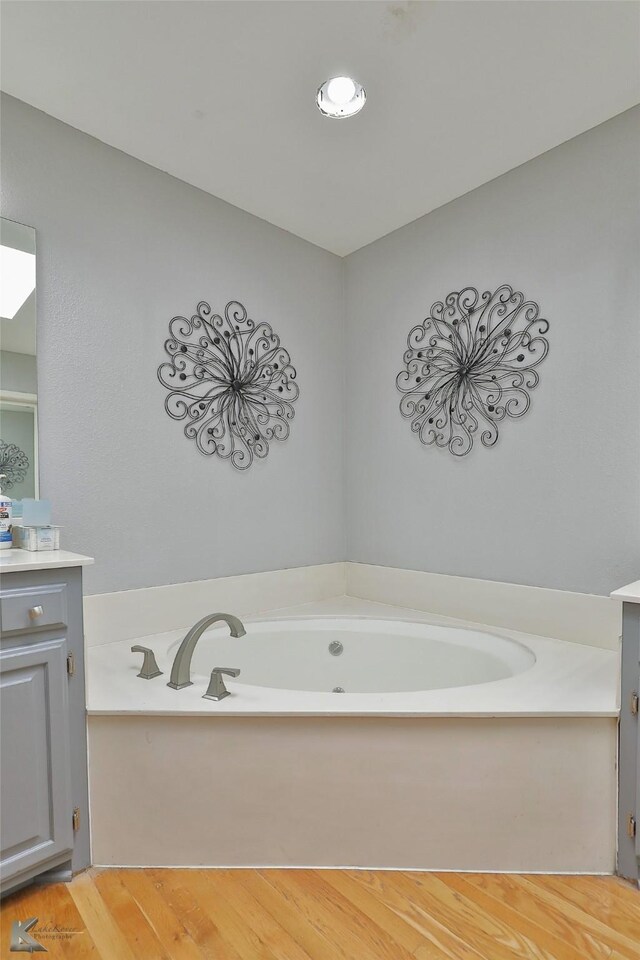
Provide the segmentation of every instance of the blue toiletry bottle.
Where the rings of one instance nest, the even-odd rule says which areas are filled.
[[[0,550],[10,549],[12,546],[12,502],[10,498],[3,494],[0,489]],[[0,474],[0,479],[4,478],[5,474]]]

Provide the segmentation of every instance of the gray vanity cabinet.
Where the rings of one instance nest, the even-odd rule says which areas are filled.
[[[618,874],[637,882],[640,876],[640,602],[624,602],[623,606],[622,671],[619,758],[619,817],[618,840]]]
[[[0,761],[1,783],[0,830],[0,873],[3,893],[43,873],[53,871],[54,877],[64,877],[89,865],[87,788],[86,783],[86,735],[83,656],[81,569],[75,568],[2,573],[0,608],[2,635],[0,650]]]
[[[1,761],[3,770],[3,800],[0,815],[1,854],[3,870],[10,878],[62,854],[70,855],[73,843],[70,758],[67,728],[68,711],[66,638],[41,643],[34,643],[17,649],[2,651],[0,666]]]

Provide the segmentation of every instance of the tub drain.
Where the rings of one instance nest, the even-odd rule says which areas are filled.
[[[328,649],[331,655],[336,656],[343,654],[343,644],[338,641],[333,641],[329,644]]]
[[[337,693],[343,693],[345,692],[344,688],[340,687],[341,686],[337,686],[333,688],[332,692]]]

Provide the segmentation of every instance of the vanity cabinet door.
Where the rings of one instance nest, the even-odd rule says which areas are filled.
[[[0,654],[0,692],[2,804],[0,812],[0,873],[3,886],[23,873],[41,865],[44,869],[57,863],[72,851],[73,837],[71,797],[66,639],[54,640],[3,649]]]

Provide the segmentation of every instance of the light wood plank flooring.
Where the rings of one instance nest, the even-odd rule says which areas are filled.
[[[94,869],[65,884],[27,888],[3,900],[0,957],[10,960],[9,941],[12,920],[39,917],[38,923],[31,931],[53,958],[108,960],[347,960],[549,960],[640,960],[640,892],[617,878],[326,870]]]

